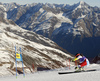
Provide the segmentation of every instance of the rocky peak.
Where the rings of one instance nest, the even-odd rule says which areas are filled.
[[[84,5],[86,3],[83,1],[78,2],[81,4],[79,5]]]

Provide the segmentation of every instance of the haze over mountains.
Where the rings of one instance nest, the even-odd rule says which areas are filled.
[[[71,5],[65,4],[51,4],[47,3],[45,4],[41,3],[37,3],[22,5],[20,5],[16,3],[8,3],[2,4],[5,6],[7,14],[7,18],[12,20],[18,25],[23,28],[37,33],[38,34],[42,35],[49,38],[55,42],[60,46],[62,47],[71,53],[74,54],[78,52],[82,53],[86,56],[89,57],[93,57],[99,54],[100,52],[100,15],[100,8],[98,7],[93,7],[82,1],[79,2],[79,3]]]

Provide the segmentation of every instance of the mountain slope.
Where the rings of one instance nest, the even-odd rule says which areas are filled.
[[[1,19],[0,20],[0,71],[1,69],[0,74],[0,76],[7,75],[14,75],[15,73],[15,46],[17,47],[17,51],[19,54],[19,47],[23,48],[22,49],[23,62],[24,62],[25,73],[32,72],[33,72],[33,69],[32,65],[34,64],[35,69],[34,71],[36,71],[38,67],[40,67],[52,69],[66,66],[66,61],[68,58],[72,58],[72,55],[71,55],[66,51],[60,47],[55,43],[49,39],[35,33],[31,31],[25,30],[20,27],[13,22],[14,21],[8,20],[4,17]],[[22,68],[21,62],[18,62],[18,71],[20,71],[22,72],[21,66]],[[5,13],[2,15],[7,16]]]
[[[66,66],[66,59],[68,58],[72,58],[72,56],[68,54],[67,54],[60,50],[61,48],[52,41],[42,36],[36,34],[32,32],[25,30],[21,28],[16,25],[16,26],[9,24],[10,25],[2,23],[0,25],[1,30],[0,28],[0,53],[3,55],[0,55],[1,60],[0,61],[1,65],[1,69],[3,69],[1,72],[5,71],[4,69],[5,69],[10,68],[8,69],[12,71],[12,74],[15,67],[14,64],[15,59],[14,48],[15,44],[17,47],[17,52],[19,52],[19,47],[23,48],[22,49],[22,54],[24,62],[26,68],[28,68],[32,69],[32,65],[34,64],[35,68],[39,67],[50,68],[50,69],[62,67]],[[21,68],[21,65],[18,65],[19,68]],[[7,65],[5,68],[4,65]],[[1,74],[3,74],[2,72]]]

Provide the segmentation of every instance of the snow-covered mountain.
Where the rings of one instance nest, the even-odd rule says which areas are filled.
[[[72,58],[72,55],[71,55],[66,51],[60,47],[55,43],[49,39],[40,35],[37,34],[31,31],[23,29],[17,25],[11,20],[6,19],[6,16],[8,16],[4,13],[2,14],[5,15],[1,18],[0,19],[0,76],[3,75],[11,75],[15,74],[15,46],[17,47],[17,51],[19,54],[20,50],[19,52],[19,47],[21,47],[22,51],[23,62],[24,62],[25,73],[29,72],[33,72],[32,67],[33,63],[34,64],[35,70],[35,72],[37,67],[42,67],[52,69],[66,66],[67,61],[66,63],[67,58]],[[17,66],[19,71],[22,71],[21,66],[22,68],[21,61],[20,63],[19,61]],[[5,7],[1,6],[0,7],[2,9]],[[2,11],[4,12],[6,11]]]
[[[7,10],[7,18],[13,20],[16,24],[25,29],[36,32],[37,33],[49,38],[54,41],[59,45],[70,52],[71,53],[76,54],[74,53],[80,52],[87,56],[88,57],[93,57],[97,55],[100,51],[99,52],[100,46],[100,9],[99,7],[93,7],[82,1],[79,1],[81,2],[72,5],[64,4],[53,4],[45,3],[47,4],[39,3],[35,3],[31,4],[21,5],[15,3],[3,4]]]

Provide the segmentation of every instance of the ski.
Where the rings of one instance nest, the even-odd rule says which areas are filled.
[[[91,70],[79,71],[67,72],[58,72],[58,74],[69,74],[76,73],[87,72],[96,71],[96,69],[91,69]]]

